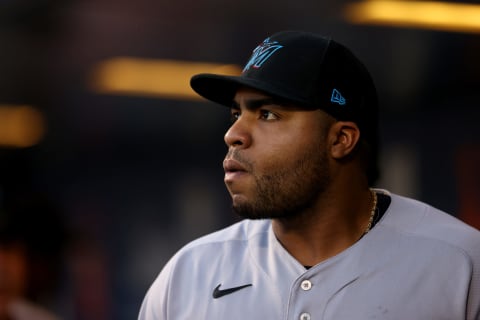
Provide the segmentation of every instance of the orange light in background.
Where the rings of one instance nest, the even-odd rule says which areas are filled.
[[[123,57],[119,57],[111,59],[99,64],[93,72],[90,85],[94,91],[101,93],[158,97],[172,99],[183,99],[196,100],[201,99],[190,87],[189,83],[191,76],[197,73],[214,73],[230,75],[236,75],[240,74],[241,70],[240,66],[209,63],[203,63],[169,60],[142,59]]]
[[[480,5],[429,1],[408,1],[368,0],[361,2],[353,3],[346,6],[344,12],[345,17],[348,22],[356,24],[385,25],[405,27],[415,27],[436,30],[457,32],[480,33]]]
[[[30,147],[36,145],[43,138],[45,131],[45,122],[42,113],[36,109],[30,106],[0,105],[0,146],[15,147]]]

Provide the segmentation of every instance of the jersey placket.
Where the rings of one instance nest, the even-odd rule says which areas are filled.
[[[357,268],[352,268],[351,260],[346,258],[342,253],[340,255],[331,259],[308,270],[294,281],[291,287],[289,299],[286,319],[291,320],[314,320],[323,319],[326,307],[333,296],[344,289],[358,278],[361,271]]]

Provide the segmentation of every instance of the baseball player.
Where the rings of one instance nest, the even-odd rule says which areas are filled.
[[[366,68],[347,48],[333,40],[305,32],[285,31],[270,36],[257,46],[240,76],[201,74],[191,78],[191,86],[201,96],[230,108],[233,123],[225,135],[228,152],[223,163],[226,187],[231,195],[233,210],[245,219],[229,227],[189,243],[171,258],[147,293],[139,314],[139,320],[222,319],[277,320],[281,319],[304,320],[316,319],[333,320],[399,319],[420,320],[476,320],[480,319],[480,232],[451,216],[424,203],[371,187],[376,178],[377,128],[377,99],[374,84]]]

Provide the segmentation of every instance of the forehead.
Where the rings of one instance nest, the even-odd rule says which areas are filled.
[[[279,107],[293,111],[304,109],[297,106],[291,102],[281,98],[276,97],[264,92],[254,89],[246,87],[240,87],[236,92],[233,99],[232,104],[232,108],[237,108],[244,107],[248,109],[257,109],[263,106],[275,106]]]
[[[278,98],[258,90],[246,87],[242,87],[237,90],[232,103],[232,108],[236,109],[257,110],[263,107],[273,107],[278,111],[285,115],[288,114],[290,119],[292,115],[299,115],[299,117],[304,117],[308,118],[312,121],[319,123],[321,127],[329,127],[333,123],[337,121],[334,118],[322,110],[318,109],[305,108],[294,104],[291,102],[284,99]]]
[[[273,98],[273,97],[261,91],[254,89],[246,87],[240,87],[236,92],[234,96],[234,101],[238,103],[242,100],[262,99]]]
[[[273,96],[269,94],[256,89],[245,87],[240,87],[236,92],[231,107],[237,109],[243,107],[247,109],[256,109],[260,108],[264,106],[275,106],[280,109],[287,112],[293,112],[297,111],[304,112],[308,112],[310,115],[315,114],[319,114],[323,118],[327,118],[332,120],[335,119],[322,110],[318,108],[314,109],[310,108],[306,108],[295,104],[287,100]]]

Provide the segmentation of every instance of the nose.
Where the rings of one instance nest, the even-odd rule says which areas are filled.
[[[224,137],[225,142],[228,147],[247,148],[251,145],[252,141],[252,137],[249,126],[245,118],[239,118],[234,122],[226,133]]]

